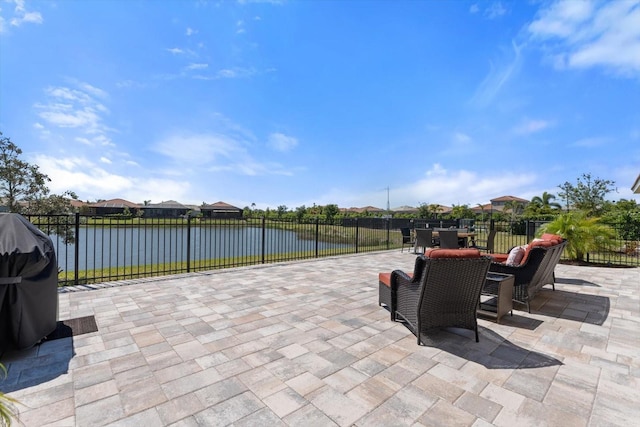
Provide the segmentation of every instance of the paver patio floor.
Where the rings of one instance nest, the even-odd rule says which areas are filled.
[[[480,319],[480,343],[475,342],[471,331],[445,330],[434,336],[432,346],[417,346],[415,337],[400,323],[390,322],[388,311],[377,305],[377,273],[400,268],[410,272],[415,256],[397,251],[381,252],[107,284],[101,289],[59,293],[59,319],[94,315],[99,331],[44,343],[29,350],[4,354],[1,359],[9,371],[0,388],[21,401],[20,420],[27,426],[128,426],[212,426],[216,425],[383,426],[392,425],[459,426],[576,426],[633,425],[640,419],[640,269],[580,267],[559,264],[556,270],[556,292],[545,288],[532,303],[531,315],[521,308],[498,323]]]

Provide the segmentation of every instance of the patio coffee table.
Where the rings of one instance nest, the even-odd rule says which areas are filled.
[[[487,276],[485,283],[483,287],[477,313],[486,316],[495,318],[498,324],[501,318],[510,311],[513,316],[512,310],[513,308],[513,290],[515,278],[514,275],[489,272]]]

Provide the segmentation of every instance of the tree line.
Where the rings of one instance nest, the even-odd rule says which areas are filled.
[[[439,204],[421,203],[415,213],[393,213],[394,218],[447,219],[455,219],[466,218],[480,220],[509,221],[535,220],[552,221],[569,213],[574,217],[578,216],[604,224],[622,224],[622,238],[627,240],[640,238],[640,207],[635,200],[622,199],[617,201],[607,200],[607,196],[615,190],[615,182],[593,176],[586,172],[574,183],[566,182],[558,186],[559,192],[557,196],[547,192],[533,198],[526,204],[516,201],[507,202],[501,212],[496,210],[476,212],[467,204],[453,206],[450,212],[443,213]],[[21,158],[22,150],[9,138],[0,133],[0,204],[10,211],[30,215],[47,215],[72,213],[71,199],[77,199],[77,195],[70,191],[59,194],[51,194],[47,185],[51,180],[46,174],[42,173],[37,165],[30,164]],[[302,206],[291,209],[282,204],[275,209],[257,209],[253,204],[244,208],[243,213],[245,218],[265,217],[271,219],[303,221],[319,218],[329,221],[340,218],[359,217],[380,217],[392,213],[383,211],[359,212],[340,210],[337,204]]]

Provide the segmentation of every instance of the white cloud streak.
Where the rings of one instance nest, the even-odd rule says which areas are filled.
[[[39,111],[38,116],[51,126],[58,128],[75,129],[82,132],[82,136],[76,136],[75,140],[85,145],[104,146],[111,146],[113,144],[107,133],[111,130],[104,124],[104,116],[109,114],[108,107],[96,100],[95,96],[105,98],[109,95],[103,90],[83,82],[77,82],[76,86],[81,89],[60,86],[46,88],[45,92],[48,102],[35,104],[35,108]],[[46,130],[42,124],[38,123],[42,130]]]
[[[494,99],[505,85],[519,69],[522,62],[521,47],[512,41],[513,58],[506,64],[497,67],[491,62],[490,72],[477,89],[470,102],[475,105],[483,107],[489,105]]]
[[[181,169],[200,168],[215,172],[228,172],[243,175],[253,176],[260,175],[292,175],[291,171],[284,168],[281,164],[267,161],[261,162],[256,160],[245,148],[245,142],[230,135],[214,134],[197,134],[175,133],[163,139],[155,145],[154,150],[168,158]]]

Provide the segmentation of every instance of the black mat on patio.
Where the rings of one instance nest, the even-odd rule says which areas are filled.
[[[87,316],[78,318],[59,321],[58,320],[56,329],[50,334],[46,338],[47,341],[75,336],[98,331],[97,325],[94,316]]]

